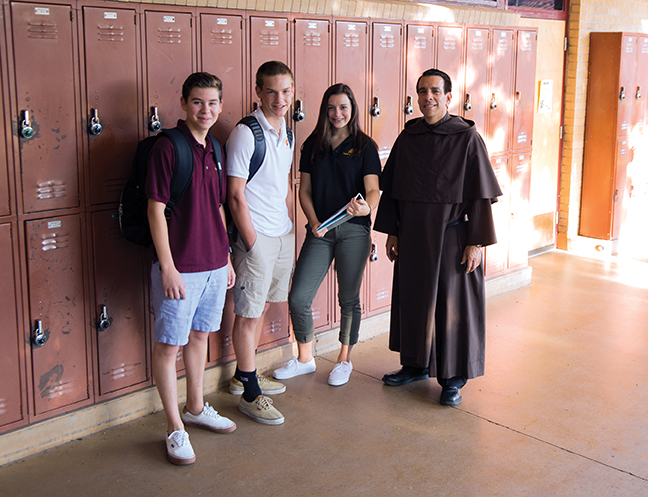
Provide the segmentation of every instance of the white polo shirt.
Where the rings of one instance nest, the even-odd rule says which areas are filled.
[[[264,235],[274,237],[286,235],[292,228],[286,203],[289,177],[292,162],[294,142],[290,145],[285,127],[285,120],[282,120],[281,133],[277,132],[268,122],[260,108],[251,113],[259,122],[263,130],[266,143],[266,151],[264,160],[254,177],[246,184],[245,195],[254,229]],[[231,133],[227,142],[227,175],[248,180],[250,160],[254,151],[254,137],[250,128],[240,123]]]

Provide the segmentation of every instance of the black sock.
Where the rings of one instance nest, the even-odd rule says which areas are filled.
[[[255,400],[259,395],[263,395],[258,382],[256,374],[256,370],[251,372],[246,372],[242,371],[237,367],[235,372],[234,377],[242,383],[244,388],[243,396],[246,402],[251,402]]]

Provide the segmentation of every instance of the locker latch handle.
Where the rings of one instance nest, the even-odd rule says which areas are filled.
[[[112,317],[108,317],[107,312],[107,308],[105,305],[101,305],[101,313],[97,322],[96,326],[98,331],[104,331],[108,329],[111,325],[113,320]]]
[[[91,135],[96,136],[101,134],[103,130],[103,126],[100,122],[98,115],[98,109],[92,107],[91,111],[91,115],[88,127],[88,131]]]
[[[371,251],[369,256],[369,260],[370,262],[374,262],[378,261],[377,246],[375,243],[372,243],[371,246]]]
[[[379,104],[379,99],[378,97],[374,97],[373,102],[373,104],[371,108],[371,115],[375,117],[376,117],[380,116],[381,110]]]
[[[497,102],[495,93],[492,93],[492,95],[490,105],[491,109],[495,110],[496,108],[497,110]]]
[[[39,318],[35,322],[34,327],[32,333],[32,340],[33,346],[37,347],[41,347],[47,342],[48,338],[45,334],[43,329],[42,322]]]
[[[412,98],[411,96],[407,96],[407,100],[404,111],[406,115],[412,115],[414,111],[413,105],[412,102]]]
[[[22,113],[22,118],[19,131],[21,136],[26,139],[32,138],[34,133],[29,115],[29,110],[23,110]]]
[[[151,108],[152,110],[149,122],[149,129],[153,132],[157,132],[161,130],[162,126],[158,114],[158,106],[157,108],[156,106]]]
[[[296,103],[296,109],[293,113],[293,120],[297,122],[301,122],[304,121],[305,117],[305,113],[303,109],[303,104],[302,100],[297,100]]]
[[[621,87],[621,89],[619,95],[619,99],[621,100],[625,100],[626,97],[625,92],[625,87]]]
[[[615,190],[613,198],[613,202],[617,202],[619,195],[619,189],[615,189]]]
[[[635,98],[637,99],[641,99],[641,88],[642,87],[638,86],[637,87]]]
[[[464,110],[467,111],[471,111],[472,109],[471,94],[467,92],[464,104]]]

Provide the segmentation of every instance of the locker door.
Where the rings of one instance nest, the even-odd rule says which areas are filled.
[[[146,321],[148,314],[145,289],[146,265],[143,251],[137,246],[124,239],[120,232],[118,213],[114,210],[92,213],[95,296],[94,315],[90,316],[95,326],[97,341],[99,394],[103,395],[149,380],[149,370],[147,358],[147,348]]]
[[[424,71],[435,67],[434,60],[435,55],[434,44],[434,27],[430,26],[412,25],[407,25],[406,71],[406,79],[404,108],[406,120],[413,118],[418,118],[422,116],[419,108],[417,104],[417,97],[416,84],[419,78]]]
[[[362,22],[336,21],[335,48],[335,59],[334,82],[344,83],[351,87],[358,103],[359,123],[363,130],[367,131],[368,114],[367,99],[368,84],[367,77],[368,57],[367,24]]]
[[[463,59],[464,49],[463,27],[438,26],[437,53],[437,68],[447,73],[450,77],[452,81],[452,93],[453,97],[449,106],[449,113],[455,115],[462,115],[462,107],[463,103],[461,97],[464,93],[464,63]]]
[[[16,290],[14,275],[13,235],[15,227],[10,224],[0,224],[0,271],[3,276],[0,280],[0,313],[3,323],[0,329],[0,371],[1,380],[0,385],[0,427],[23,419],[26,410],[22,405],[21,385],[20,348],[17,314]]]
[[[530,233],[529,210],[530,179],[531,167],[531,151],[512,154],[510,167],[511,173],[510,202],[510,231],[509,254],[509,269],[521,266],[526,266],[528,261],[528,253],[530,245],[529,240]]]
[[[145,73],[148,111],[147,122],[148,129],[152,132],[156,131],[155,127],[151,128],[151,120],[155,121],[155,115],[152,109],[157,108],[157,117],[162,128],[174,128],[178,119],[184,119],[187,115],[182,111],[180,100],[182,95],[181,88],[184,81],[194,70],[193,32],[190,13],[145,11],[145,19],[146,45],[144,50],[146,55]]]
[[[403,116],[401,104],[401,73],[402,41],[401,26],[396,24],[373,23],[372,63],[371,120],[370,134],[377,144],[380,157],[384,164],[399,133],[402,128]]]
[[[299,151],[304,141],[313,130],[317,123],[322,96],[330,84],[331,77],[330,28],[329,22],[325,20],[313,20],[295,19],[294,53],[295,101],[293,116],[294,123],[296,159],[293,164],[293,178],[299,179]],[[299,205],[298,201],[295,205]]]
[[[313,301],[311,308],[315,329],[324,329],[330,327],[330,284],[332,272],[329,270],[320,287]],[[306,228],[307,220],[300,206],[296,208],[295,234],[296,248],[296,257],[298,257],[302,247],[306,234]],[[299,206],[299,185],[295,189],[295,197],[296,195],[295,205]]]
[[[10,173],[9,159],[6,141],[6,132],[5,121],[10,123],[9,117],[6,113],[8,106],[7,94],[8,86],[5,77],[5,72],[6,62],[4,50],[0,50],[0,216],[6,216],[11,214],[14,208],[10,199],[9,181]],[[4,41],[5,37],[4,24],[0,22],[0,36]]]
[[[256,73],[260,65],[267,61],[274,60],[280,61],[289,64],[289,59],[288,20],[284,18],[250,17],[250,77],[251,81],[250,86],[252,101],[258,102],[255,90],[255,81]]]
[[[232,340],[232,331],[235,317],[234,310],[233,292],[229,291],[227,293],[220,330],[215,333],[209,333],[208,363],[213,364],[220,362],[224,362],[229,359],[233,359],[235,356]]]
[[[367,264],[368,280],[368,312],[371,313],[384,310],[391,305],[391,298],[393,275],[393,263],[388,260],[385,251],[385,247],[387,235],[372,230],[372,243],[370,256]]]
[[[631,156],[630,145],[628,138],[617,139],[616,156],[616,165],[614,173],[614,190],[612,193],[612,224],[611,239],[618,239],[626,216],[625,208],[629,197],[629,191],[627,174],[628,164],[632,160]]]
[[[273,343],[284,338],[288,338],[289,334],[289,325],[288,327],[289,317],[288,306],[287,302],[266,303],[263,317],[259,323],[259,327],[261,327],[261,334],[259,342],[259,347]]]
[[[244,89],[247,85],[244,81],[242,16],[201,14],[201,69],[219,77],[223,84],[223,109],[216,124],[212,128],[211,133],[218,138],[221,144],[225,144],[230,133],[240,119],[246,114],[244,107]]]
[[[83,10],[86,69],[86,94],[88,151],[88,167],[90,178],[90,204],[100,204],[118,201],[123,186],[129,177],[133,157],[138,140],[139,122],[138,76],[139,64],[137,36],[137,27],[134,22],[136,11],[131,9],[97,8],[85,6]],[[93,120],[102,127],[99,135],[93,127]]]
[[[636,82],[636,88],[632,95],[634,98],[633,108],[632,133],[633,139],[640,140],[643,136],[648,106],[647,102],[648,96],[648,37],[643,36],[638,38],[637,51]]]
[[[618,137],[630,135],[633,119],[633,104],[635,100],[636,88],[637,50],[638,38],[635,36],[622,36],[619,76],[618,103],[618,116],[616,133]]]
[[[79,120],[77,113],[78,103],[76,99],[76,62],[74,35],[74,23],[71,19],[71,7],[66,5],[11,3],[17,108],[20,116],[14,116],[25,136],[20,136],[20,169],[22,176],[23,208],[26,213],[79,206],[79,186],[77,128]],[[20,125],[24,122],[34,130],[30,138],[27,128]]]
[[[520,30],[517,34],[517,51],[516,56],[515,79],[514,111],[513,118],[513,135],[512,150],[516,151],[532,147],[534,108],[535,76],[537,37],[537,33],[533,31],[524,31]]]
[[[490,154],[496,154],[505,152],[509,150],[510,136],[510,123],[512,115],[512,71],[514,56],[514,35],[512,30],[501,30],[493,29],[490,92],[488,104],[488,119],[486,140],[487,148]]]
[[[84,313],[84,298],[81,238],[81,220],[79,214],[25,222],[27,247],[27,269],[29,284],[29,309],[32,344],[32,359],[34,410],[37,415],[82,401],[89,398],[87,363],[86,319]]]
[[[497,238],[498,242],[485,248],[485,275],[488,277],[507,270],[508,258],[510,210],[510,180],[507,156],[491,157],[491,163],[501,189],[503,193],[495,204],[492,204],[492,210]]]
[[[490,103],[488,77],[490,53],[489,48],[489,33],[488,29],[467,28],[465,80],[465,92],[463,98],[463,116],[475,122],[477,131],[484,137],[486,133],[486,121],[487,109]]]

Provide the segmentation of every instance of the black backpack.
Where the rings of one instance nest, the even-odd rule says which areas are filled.
[[[124,237],[131,242],[148,247],[153,244],[148,219],[148,200],[144,190],[146,181],[148,157],[153,146],[159,137],[163,135],[171,139],[175,153],[175,161],[176,165],[170,185],[171,195],[165,209],[165,216],[168,221],[171,217],[172,209],[184,193],[192,179],[194,167],[194,158],[190,143],[178,128],[161,130],[157,135],[151,136],[139,142],[135,154],[130,178],[122,190],[119,209],[120,228]],[[219,188],[222,183],[222,153],[220,144],[214,136],[207,134],[211,140],[219,177]]]

